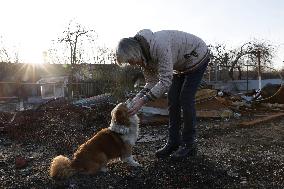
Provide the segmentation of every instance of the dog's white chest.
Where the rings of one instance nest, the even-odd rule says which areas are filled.
[[[132,128],[130,129],[128,134],[122,136],[123,141],[130,144],[130,145],[134,146],[138,138],[138,128],[134,129],[135,128]]]
[[[111,124],[109,128],[111,130],[118,133],[122,134],[121,136],[122,140],[126,143],[128,143],[133,146],[136,142],[138,138],[139,132],[139,119],[137,115],[133,115],[135,116],[130,117],[130,127],[128,127],[121,125]]]

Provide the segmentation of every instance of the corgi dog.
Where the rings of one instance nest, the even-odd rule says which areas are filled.
[[[49,171],[51,178],[56,179],[65,179],[77,172],[80,172],[88,174],[95,174],[99,171],[107,171],[106,167],[108,162],[113,159],[118,159],[118,158],[122,161],[127,163],[132,166],[141,166],[137,161],[135,161],[132,155],[132,149],[136,142],[138,137],[139,131],[139,119],[136,114],[131,116],[127,113],[130,106],[130,102],[126,102],[117,104],[111,112],[111,122],[109,127],[101,130],[83,144],[79,146],[77,150],[74,154],[72,159],[62,155],[57,156],[52,160]]]

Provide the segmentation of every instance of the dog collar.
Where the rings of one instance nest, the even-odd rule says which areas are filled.
[[[112,131],[120,134],[124,134],[122,135],[129,133],[129,128],[125,127],[124,125],[120,125],[111,123],[109,127],[108,128]]]

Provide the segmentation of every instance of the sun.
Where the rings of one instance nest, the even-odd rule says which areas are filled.
[[[28,62],[28,64],[35,65],[40,65],[44,63],[40,62]]]
[[[42,48],[35,48],[35,46],[39,46],[38,44],[34,44],[34,46],[29,44],[30,45],[24,46],[26,47],[21,46],[19,49],[19,62],[32,65],[39,65],[44,63],[44,54],[41,49]]]
[[[38,52],[30,52],[29,55],[29,57],[26,62],[33,65],[40,65],[44,63],[44,57],[42,53]]]

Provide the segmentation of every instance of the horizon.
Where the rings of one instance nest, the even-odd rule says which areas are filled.
[[[74,20],[78,23],[87,28],[94,29],[98,35],[97,45],[104,46],[113,49],[120,38],[133,36],[141,29],[150,29],[153,31],[172,29],[180,30],[194,34],[200,37],[208,44],[222,43],[231,48],[235,48],[250,40],[256,39],[269,41],[279,49],[273,61],[273,66],[278,69],[283,68],[284,54],[284,39],[283,35],[284,31],[283,25],[284,21],[284,2],[280,0],[242,0],[231,2],[224,0],[214,0],[216,1],[204,0],[197,1],[189,0],[178,0],[174,1],[166,0],[146,0],[142,1],[134,0],[120,0],[122,1],[108,0],[101,1],[83,0],[79,1],[73,0],[65,0],[57,1],[53,0],[45,1],[28,0],[24,1],[16,0],[2,2],[3,11],[0,12],[1,22],[1,29],[0,34],[3,46],[14,51],[18,51],[20,60],[29,63],[44,63],[44,58],[43,53],[51,47],[52,40],[56,40],[66,28],[70,20]]]

